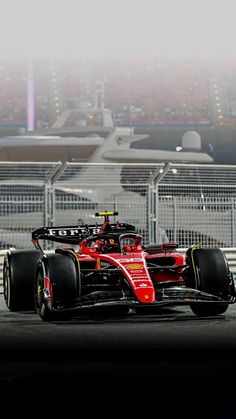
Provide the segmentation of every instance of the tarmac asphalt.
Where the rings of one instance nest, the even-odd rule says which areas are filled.
[[[236,417],[235,399],[236,389],[236,304],[229,307],[225,315],[207,318],[198,318],[193,314],[188,306],[181,307],[163,308],[156,313],[139,315],[131,312],[127,317],[114,316],[110,317],[89,315],[76,317],[69,321],[45,323],[33,312],[10,312],[6,307],[0,294],[0,384],[1,394],[8,395],[43,391],[47,388],[56,392],[57,398],[61,394],[74,400],[79,397],[80,406],[87,407],[89,402],[91,413],[93,409],[96,413],[106,405],[108,399],[114,402],[117,412],[122,412],[124,394],[131,408],[130,402],[135,399],[132,412],[134,413],[140,403],[142,409],[149,405],[155,410],[155,405],[161,402],[171,414],[179,412],[183,418],[184,412],[194,418],[207,411],[215,418]],[[191,404],[191,415],[184,403]]]

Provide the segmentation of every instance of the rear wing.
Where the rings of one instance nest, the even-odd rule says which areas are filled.
[[[39,240],[47,240],[61,243],[78,245],[81,241],[90,236],[108,233],[122,234],[126,232],[135,231],[135,227],[129,224],[117,222],[113,224],[111,223],[107,223],[104,230],[104,224],[87,225],[87,224],[76,226],[45,227],[37,229],[32,232],[32,241],[37,249],[42,249],[39,245]]]

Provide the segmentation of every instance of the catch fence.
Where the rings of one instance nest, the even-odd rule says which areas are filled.
[[[177,242],[180,248],[185,248],[197,242],[207,247],[215,246],[223,248],[236,248],[236,166],[196,164],[124,164],[40,162],[0,162],[0,249],[12,247],[20,249],[32,248],[31,233],[34,229],[45,226],[77,225],[81,223],[93,224],[102,221],[94,217],[95,212],[102,210],[116,210],[119,214],[118,219],[134,225],[143,236],[144,244],[157,243],[161,241],[161,229],[166,230],[169,240]]]

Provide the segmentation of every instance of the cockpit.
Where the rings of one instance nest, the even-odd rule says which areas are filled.
[[[142,240],[142,236],[136,233],[125,233],[121,235],[120,236],[119,238],[121,250],[123,253],[127,253],[132,252],[142,251],[142,246],[141,244]]]
[[[104,253],[126,253],[133,252],[142,251],[143,248],[141,244],[142,236],[138,234],[134,233],[125,233],[120,235],[116,234],[109,233],[107,234],[100,234],[93,236],[88,237],[80,243],[80,251],[83,253],[88,253],[90,254],[95,252]]]

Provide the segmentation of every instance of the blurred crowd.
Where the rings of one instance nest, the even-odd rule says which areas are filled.
[[[232,61],[180,60],[162,60],[147,58],[102,58],[98,59],[57,61],[51,60],[37,60],[32,63],[33,71],[30,76],[35,90],[31,93],[35,106],[35,128],[46,128],[50,126],[68,109],[90,108],[104,106],[112,111],[114,123],[118,125],[138,126],[153,125],[197,125],[222,126],[236,125],[236,60]],[[0,126],[7,126],[26,127],[27,122],[27,94],[29,87],[29,63],[25,60],[0,60]],[[91,124],[98,125],[103,122],[94,119]],[[95,91],[100,92],[100,96],[95,96]],[[71,125],[76,121],[70,120]]]

